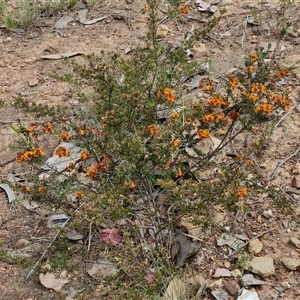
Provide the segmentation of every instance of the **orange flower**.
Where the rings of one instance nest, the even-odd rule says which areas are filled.
[[[241,188],[239,189],[238,189],[237,193],[239,198],[241,198],[247,195],[248,193],[248,192],[247,188]]]
[[[129,188],[132,190],[136,189],[137,185],[135,182],[131,182],[129,185]]]
[[[254,66],[250,65],[252,66],[248,66],[247,69],[250,73],[253,73],[255,70]]]
[[[75,166],[74,162],[70,162],[67,168],[67,172],[71,173],[75,168]]]
[[[70,156],[71,152],[71,151],[66,149],[65,147],[61,146],[60,146],[56,149],[55,154],[56,155],[60,157],[65,157],[66,155],[66,157]]]
[[[26,151],[21,154],[22,155],[16,156],[18,157],[16,159],[18,163],[26,162],[30,161],[34,154],[34,152],[32,151]]]
[[[232,90],[234,90],[239,83],[239,80],[235,77],[233,78],[232,79],[229,83],[231,91]]]
[[[164,91],[164,95],[166,95],[168,97],[167,100],[170,104],[171,103],[175,101],[175,96],[171,90],[170,88],[165,88]]]
[[[39,157],[45,155],[45,154],[44,150],[40,147],[36,147],[38,148],[33,149],[33,156],[35,157]]]
[[[110,160],[107,156],[103,156],[100,160],[100,162],[95,165],[96,169],[99,170],[104,171],[108,170],[110,164]]]
[[[178,148],[181,142],[179,139],[175,139],[172,143],[176,148]]]
[[[152,135],[156,135],[160,132],[159,131],[156,125],[152,124],[147,127],[147,131]]]
[[[253,93],[252,92],[249,96],[249,100],[252,102],[254,102],[258,100],[258,97]]]
[[[39,187],[38,190],[40,193],[45,193],[45,188],[43,187]]]
[[[224,100],[221,98],[217,98],[219,97],[212,96],[207,102],[207,104],[211,105],[215,107],[219,107],[223,105],[224,104],[225,104]]]
[[[223,121],[225,117],[225,114],[224,113],[220,111],[221,112],[218,112],[214,115],[216,115],[216,118],[215,118],[218,123]]]
[[[273,106],[272,108],[272,105],[265,103],[261,104],[260,106],[256,107],[255,112],[257,113],[261,111],[268,115],[269,114],[271,114]]]
[[[83,134],[84,136],[85,131],[83,129],[79,129],[78,131],[78,135],[82,136]]]
[[[186,4],[180,3],[178,7],[179,12],[182,14],[187,14],[189,12],[189,8],[185,5]]]
[[[25,186],[24,188],[25,192],[32,192],[32,188],[29,186]]]
[[[87,160],[85,159],[89,158],[89,153],[88,153],[84,151],[85,152],[82,152],[80,156],[81,160]]]
[[[178,168],[176,172],[176,173],[175,177],[178,178],[182,176],[183,174],[182,169],[180,168]]]
[[[286,75],[290,72],[288,70],[283,68],[284,69],[279,70],[277,73],[278,76],[281,77]]]
[[[237,120],[240,115],[240,113],[235,111],[231,111],[229,114],[230,119],[234,121]]]
[[[259,83],[254,83],[256,84],[252,84],[251,88],[251,92],[253,93],[257,93],[261,90],[260,89]]]
[[[251,53],[249,56],[253,63],[257,61],[258,59],[258,57],[256,53]]]
[[[63,131],[62,133],[61,131],[60,137],[60,141],[69,141],[72,137],[72,136],[69,132],[65,131]]]
[[[174,118],[174,119],[179,117],[179,113],[177,111],[173,111],[175,112],[172,112],[171,117]]]
[[[207,114],[205,115],[204,115],[202,119],[204,123],[205,122],[209,122],[214,121],[215,117],[213,114]]]
[[[27,133],[35,131],[38,127],[38,125],[34,125],[30,127],[28,127],[26,128],[26,132],[29,132]]]
[[[78,191],[76,193],[76,198],[78,199],[82,199],[84,195],[82,192]]]
[[[260,92],[264,94],[266,93],[266,87],[262,84],[260,84]]]
[[[207,84],[204,90],[208,92],[212,91],[213,88],[211,84]]]
[[[96,176],[98,172],[98,168],[94,167],[93,167],[89,169],[86,173],[87,176],[94,177]]]
[[[199,138],[202,139],[208,138],[210,134],[209,131],[210,130],[204,129],[200,129],[197,134],[198,134]]]
[[[53,131],[53,125],[49,122],[45,124],[44,127],[43,132],[46,133],[52,133]]]

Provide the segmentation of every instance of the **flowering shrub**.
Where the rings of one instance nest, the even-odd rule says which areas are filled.
[[[135,226],[135,209],[140,198],[147,228],[154,228],[147,242],[160,253],[159,247],[167,246],[167,242],[160,235],[162,228],[171,228],[179,216],[185,215],[204,225],[213,223],[211,206],[218,203],[230,210],[242,209],[253,185],[247,176],[250,169],[254,174],[253,162],[246,156],[251,149],[244,150],[237,144],[240,153],[234,156],[235,163],[231,165],[227,160],[218,160],[227,145],[236,141],[237,137],[246,133],[256,138],[258,130],[263,132],[264,126],[277,118],[277,113],[290,108],[289,89],[279,87],[276,83],[289,72],[273,62],[265,62],[269,53],[259,49],[245,58],[245,68],[242,73],[228,76],[223,86],[208,78],[200,80],[198,88],[203,94],[196,102],[183,104],[182,98],[188,93],[181,81],[183,77],[193,77],[197,72],[197,64],[189,62],[185,54],[186,43],[167,54],[155,37],[155,3],[149,2],[147,7],[150,17],[149,47],[133,50],[128,60],[118,56],[87,57],[87,65],[73,64],[76,79],[70,81],[77,84],[76,90],[89,85],[94,95],[89,97],[80,92],[84,109],[76,108],[72,118],[63,124],[63,130],[59,120],[25,128],[21,125],[15,130],[20,136],[20,151],[17,156],[17,161],[35,164],[46,153],[38,143],[42,136],[54,135],[59,143],[53,155],[63,159],[72,158],[73,152],[60,143],[74,143],[81,151],[78,157],[70,162],[61,173],[54,169],[31,186],[26,186],[24,190],[28,195],[63,208],[72,214],[75,208],[68,201],[71,195],[76,200],[78,211],[73,217],[83,228],[87,223],[99,226],[104,223],[111,224],[113,229],[126,220],[130,220],[124,230],[128,231],[128,245],[133,246],[137,230]],[[222,129],[223,135],[214,146],[207,150],[207,142],[212,141]],[[194,38],[199,38],[213,28],[213,23],[200,32],[196,32]],[[188,7],[181,5],[177,7],[182,15],[188,12]],[[159,195],[164,195],[166,200],[157,205]],[[145,260],[141,253],[140,261]]]

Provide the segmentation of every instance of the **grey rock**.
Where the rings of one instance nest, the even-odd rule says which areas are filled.
[[[265,282],[261,280],[256,279],[252,274],[247,274],[243,276],[242,275],[241,282],[243,286],[245,286],[260,285],[265,284]]]
[[[243,288],[238,298],[236,299],[239,300],[259,300],[259,297],[257,293],[255,292],[257,291],[252,290],[248,290],[244,288]]]
[[[274,263],[272,258],[268,256],[263,256],[265,257],[255,257],[250,263],[250,268],[251,272],[252,272],[263,277],[264,278],[274,275],[275,272]]]
[[[67,238],[72,241],[77,241],[83,239],[83,235],[77,232],[72,230],[68,230],[67,234]]]
[[[211,292],[211,293],[214,297],[215,299],[220,300],[228,300],[228,294],[225,289],[221,288],[218,289]]]

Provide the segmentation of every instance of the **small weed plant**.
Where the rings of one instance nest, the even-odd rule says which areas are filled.
[[[187,78],[192,78],[199,70],[198,63],[190,61],[185,51],[217,25],[220,18],[215,17],[201,30],[194,32],[192,37],[178,48],[168,49],[161,45],[157,36],[157,15],[158,3],[154,0],[149,0],[145,11],[149,14],[149,33],[144,47],[132,50],[128,57],[103,53],[102,57],[87,56],[85,66],[72,62],[74,73],[62,77],[73,85],[81,99],[81,106],[74,108],[48,108],[27,105],[26,109],[42,116],[45,121],[25,127],[20,120],[18,128],[13,128],[19,136],[17,162],[33,165],[39,171],[23,189],[26,197],[45,202],[65,211],[73,217],[72,227],[81,231],[94,229],[98,232],[102,227],[117,228],[122,234],[122,242],[110,246],[100,242],[94,249],[97,254],[114,261],[122,272],[110,281],[116,295],[124,293],[131,299],[139,299],[143,296],[154,297],[158,295],[174,272],[173,263],[170,259],[169,248],[176,224],[183,217],[206,228],[213,224],[213,205],[220,205],[231,211],[247,209],[247,196],[264,188],[249,156],[256,151],[259,142],[276,120],[278,113],[289,109],[291,102],[289,97],[290,89],[275,84],[289,73],[274,61],[268,59],[269,50],[258,49],[245,58],[245,70],[237,75],[228,75],[222,84],[205,75],[201,77],[198,88],[200,95],[195,101],[188,100]],[[63,170],[58,170],[54,164],[46,163],[43,141],[51,136],[59,142],[53,156],[68,162]],[[233,145],[237,149],[229,163],[225,153]],[[146,270],[153,270],[154,278],[145,282]],[[77,157],[72,156],[71,144],[76,145]],[[22,106],[22,99],[17,99],[16,106]],[[110,291],[103,289],[103,297]],[[249,140],[246,147],[242,141]]]

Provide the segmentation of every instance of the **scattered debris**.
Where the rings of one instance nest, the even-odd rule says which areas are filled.
[[[294,176],[291,182],[291,186],[297,189],[300,189],[300,175],[296,175],[298,176]]]
[[[290,241],[295,247],[300,248],[300,239],[296,238],[297,237],[292,237],[290,240]]]
[[[146,270],[146,274],[144,278],[147,283],[147,284],[151,285],[154,282],[155,278],[155,269],[153,268],[149,268]]]
[[[272,210],[270,209],[268,210],[263,211],[262,215],[267,219],[270,219],[273,215]]]
[[[55,30],[60,30],[64,28],[72,21],[73,21],[73,18],[69,16],[64,16],[60,18],[55,24],[53,28]]]

